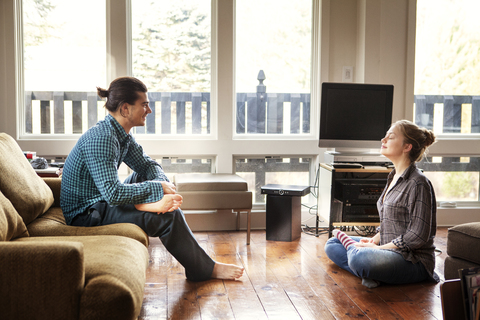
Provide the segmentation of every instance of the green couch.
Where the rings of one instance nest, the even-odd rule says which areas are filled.
[[[148,260],[148,237],[138,226],[131,224],[119,224],[96,227],[75,227],[66,225],[59,203],[61,178],[41,178],[37,176],[14,139],[5,133],[0,133],[0,319],[63,319],[136,319],[141,311]]]

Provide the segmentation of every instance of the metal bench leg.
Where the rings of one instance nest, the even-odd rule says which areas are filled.
[[[247,237],[246,244],[249,245],[250,243],[250,239],[251,221],[251,210],[237,210],[239,211],[235,211],[237,215],[236,230],[239,231],[240,229],[240,216],[242,212],[248,213],[247,214]]]
[[[236,225],[236,230],[239,231],[240,229],[240,223],[241,211],[236,211],[237,218]]]
[[[249,245],[250,245],[250,234],[251,228],[250,230],[251,226],[251,210],[248,210],[247,213],[247,239],[246,244]]]

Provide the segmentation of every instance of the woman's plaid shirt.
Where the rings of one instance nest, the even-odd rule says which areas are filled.
[[[377,204],[381,224],[379,228],[380,234],[380,245],[392,242],[399,248],[394,250],[401,254],[406,260],[414,263],[421,262],[433,279],[435,265],[434,240],[436,233],[436,200],[434,190],[432,184],[418,168],[413,163],[401,176],[393,187],[385,194],[395,174],[395,170],[390,173],[388,179],[387,184]]]

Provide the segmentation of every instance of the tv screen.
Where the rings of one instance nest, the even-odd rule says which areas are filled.
[[[332,83],[324,82],[322,88],[320,122],[319,147],[338,148],[380,148],[380,141],[388,130],[391,124],[392,118],[393,96],[393,85],[373,84],[343,83]]]

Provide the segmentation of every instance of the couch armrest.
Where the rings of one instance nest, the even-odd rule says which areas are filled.
[[[45,183],[49,186],[52,191],[54,197],[54,201],[53,206],[56,207],[60,207],[60,198],[61,182],[61,178],[44,178],[46,177],[42,178]]]
[[[13,241],[0,242],[0,307],[2,318],[9,319],[77,319],[79,312],[79,303],[85,280],[83,244],[78,242],[58,241],[38,241],[34,238],[24,238]]]

